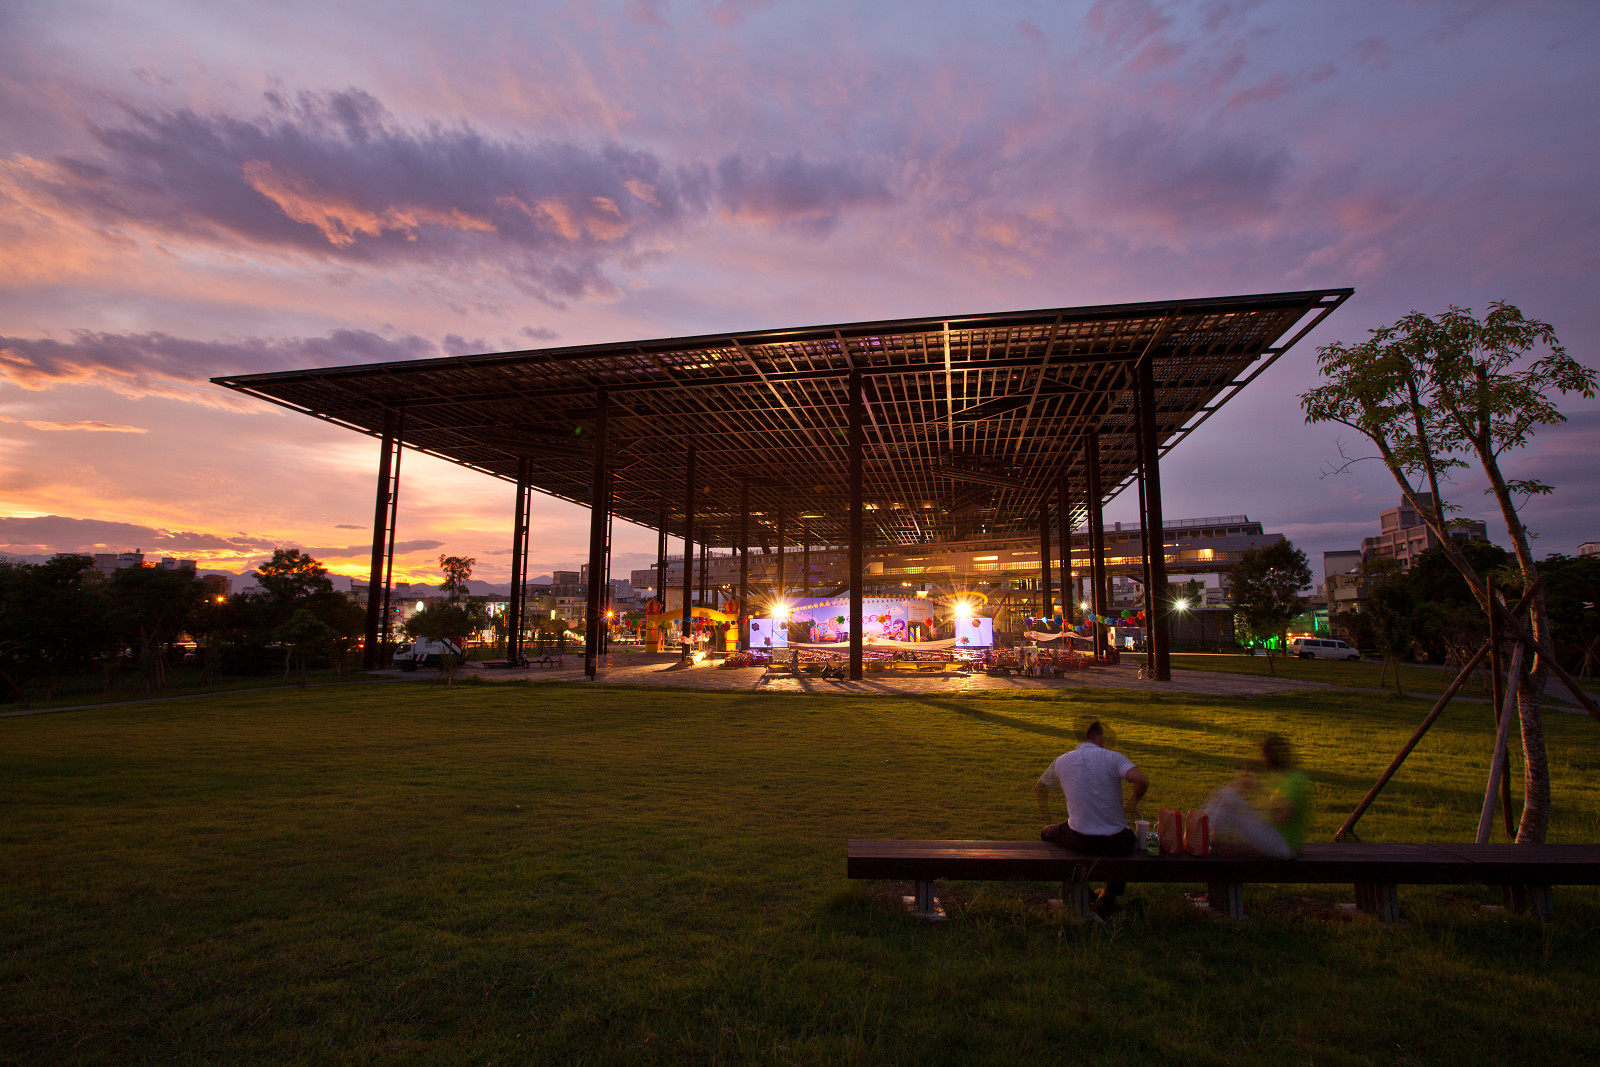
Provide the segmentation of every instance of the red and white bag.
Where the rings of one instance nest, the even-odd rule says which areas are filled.
[[[1211,850],[1211,837],[1209,817],[1205,811],[1192,810],[1184,812],[1184,839],[1183,850],[1190,855],[1203,857],[1208,855]]]
[[[1159,809],[1158,814],[1157,829],[1162,852],[1169,854],[1178,854],[1184,851],[1184,829],[1183,812],[1179,810]]]

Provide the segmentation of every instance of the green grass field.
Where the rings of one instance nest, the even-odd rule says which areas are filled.
[[[1266,676],[1271,674],[1287,679],[1394,692],[1394,676],[1391,670],[1386,676],[1382,662],[1370,659],[1356,662],[1328,660],[1303,660],[1273,655],[1269,668],[1267,655],[1174,653],[1170,659],[1174,668]],[[1458,669],[1403,663],[1399,667],[1402,690],[1408,695],[1437,697],[1456,677]],[[1464,697],[1488,699],[1487,674],[1476,673],[1461,692]],[[1545,692],[1570,703],[1570,695],[1561,682],[1552,675]],[[1580,679],[1579,684],[1588,694],[1600,693],[1600,689],[1590,679]],[[1143,662],[1142,653],[1131,657],[1134,662]]]
[[[1554,925],[1483,909],[1497,891],[1401,888],[1407,928],[1341,920],[1331,907],[1350,887],[1251,887],[1244,926],[1205,920],[1174,887],[1136,886],[1128,908],[1106,927],[1073,927],[1043,903],[1058,885],[940,885],[952,918],[933,927],[905,915],[890,887],[844,880],[846,837],[1033,837],[1038,827],[1029,786],[1086,717],[1102,717],[1154,781],[1147,807],[1198,805],[1252,736],[1271,728],[1291,737],[1319,788],[1314,838],[1326,839],[1425,711],[1425,703],[1349,693],[1229,700],[1104,691],[915,699],[819,697],[550,684],[443,687],[393,684],[242,694],[0,721],[0,1063],[722,1063],[755,1061],[833,1063],[1593,1063],[1600,1059],[1600,891],[1558,888]],[[1449,710],[1361,826],[1367,840],[1466,840],[1474,830],[1490,740],[1490,708],[1461,704]],[[1585,716],[1548,716],[1556,805],[1551,840],[1600,840],[1600,729]]]

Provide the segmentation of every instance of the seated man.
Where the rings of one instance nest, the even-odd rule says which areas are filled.
[[[1305,774],[1293,768],[1292,750],[1285,739],[1276,733],[1263,738],[1260,752],[1267,771],[1261,784],[1244,768],[1234,782],[1216,791],[1206,805],[1214,845],[1220,854],[1288,859],[1296,856],[1304,843],[1311,815],[1312,785]],[[1259,795],[1262,811],[1252,803],[1252,795]]]
[[[1033,786],[1041,814],[1048,820],[1050,788],[1060,788],[1066,801],[1068,820],[1043,827],[1040,838],[1089,855],[1117,856],[1129,854],[1136,847],[1135,835],[1127,823],[1127,816],[1138,816],[1138,803],[1150,785],[1147,776],[1122,754],[1105,748],[1103,725],[1096,721],[1087,728],[1084,743],[1053,761]],[[1109,883],[1099,895],[1101,904],[1112,908],[1125,883]],[[1133,789],[1125,811],[1122,794],[1122,781],[1131,782]]]

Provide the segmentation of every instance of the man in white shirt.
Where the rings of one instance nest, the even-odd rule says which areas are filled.
[[[1138,803],[1149,787],[1148,777],[1122,754],[1104,747],[1104,730],[1098,721],[1087,727],[1085,742],[1054,760],[1033,786],[1042,817],[1050,819],[1049,799],[1051,788],[1060,788],[1066,801],[1068,820],[1042,827],[1041,839],[1090,855],[1117,856],[1133,852],[1137,842],[1127,820],[1138,816]],[[1109,883],[1099,898],[1109,908],[1124,888],[1124,883]],[[1122,788],[1124,780],[1132,785],[1132,792],[1125,806]]]

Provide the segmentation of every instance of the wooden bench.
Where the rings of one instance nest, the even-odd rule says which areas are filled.
[[[1243,918],[1242,887],[1248,883],[1303,884],[1345,884],[1354,886],[1357,908],[1385,922],[1400,921],[1396,887],[1403,884],[1496,885],[1507,887],[1509,901],[1546,919],[1553,917],[1552,885],[1600,885],[1600,844],[1511,845],[1507,844],[1308,844],[1299,858],[1283,860],[1133,854],[1125,857],[1092,857],[1041,841],[848,840],[847,877],[915,882],[914,911],[927,917],[936,914],[933,886],[938,879],[994,881],[1015,880],[1063,882],[1063,904],[1079,917],[1087,917],[1090,880],[1206,884],[1212,911],[1231,918]]]

